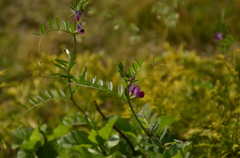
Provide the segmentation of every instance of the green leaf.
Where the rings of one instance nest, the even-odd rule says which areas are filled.
[[[27,110],[28,110],[27,106],[23,104],[20,104],[20,106]]]
[[[142,60],[136,59],[135,59],[139,66],[141,66],[144,60],[140,61]]]
[[[47,99],[47,97],[41,92],[39,92],[39,96],[44,100],[42,101],[46,101]],[[40,98],[39,97],[39,99],[40,99]]]
[[[40,36],[42,36],[42,34],[36,33],[32,33],[32,34]]]
[[[37,101],[32,98],[31,99],[30,97],[29,102],[34,105],[38,103]]]
[[[46,90],[45,93],[48,97],[49,99],[53,99],[54,97],[54,96],[51,90]]]
[[[66,29],[67,31],[66,22],[65,21],[62,21],[62,25],[65,31]]]
[[[108,82],[107,86],[108,84],[108,89],[112,91],[113,87],[113,86],[112,82]]]
[[[144,115],[146,111],[148,108],[148,103],[146,103],[140,113],[142,115]]]
[[[27,141],[29,140],[32,133],[33,132],[33,128],[29,127],[24,127],[26,128],[21,128],[17,130],[12,131],[11,134],[13,137],[15,141],[15,143],[19,145],[23,143],[23,141]]]
[[[116,121],[115,126],[120,129],[121,129],[121,130],[123,133],[132,135],[136,137],[136,130],[134,126],[129,123],[129,121],[120,117],[118,117],[120,118]]]
[[[35,128],[32,133],[30,139],[30,141],[36,140],[39,141],[43,141],[43,135],[40,133],[38,128]]]
[[[111,148],[117,145],[118,145],[118,144],[120,141],[120,137],[117,135],[113,135],[112,137],[108,139],[107,144],[108,148]]]
[[[74,77],[70,74],[68,75],[61,75],[61,77],[66,78],[72,78]]]
[[[95,74],[95,77],[90,80],[90,83],[93,84],[95,83],[96,79],[97,76]]]
[[[62,65],[67,67],[68,65],[68,61],[57,59],[55,59],[55,61]]]
[[[153,126],[154,125],[157,114],[155,113],[152,117],[150,122],[150,126]]]
[[[52,140],[58,138],[59,138],[64,135],[68,133],[66,132],[69,132],[70,126],[63,125],[59,125],[58,127],[54,129],[53,133],[48,137],[48,140]]]
[[[96,138],[98,134],[98,132],[96,130],[92,129],[91,130],[91,131],[88,137],[89,140],[93,143],[98,144],[98,140],[97,142]]]
[[[98,80],[98,85],[103,86],[103,81],[102,80]]]
[[[41,145],[40,141],[36,140],[31,140],[33,141],[28,141],[24,143],[21,145],[20,144],[20,148],[24,149],[28,151],[32,151],[32,152],[37,150],[37,147],[38,149]]]
[[[59,18],[56,18],[57,29],[60,30],[60,22]]]
[[[161,119],[161,123],[159,127],[157,132],[159,133],[160,132],[164,129],[165,126],[168,126],[175,121],[178,117],[179,116],[161,116],[160,119]]]
[[[160,136],[159,141],[160,139],[160,143],[161,142],[165,135],[167,131],[168,127],[167,125],[163,130],[161,135]]]
[[[122,85],[119,85],[118,88],[118,92],[119,96],[122,96],[124,89]]]
[[[41,23],[40,25],[40,30],[42,34],[44,34],[44,30],[45,30],[43,25]]]
[[[58,89],[56,89],[59,97],[65,97],[66,96],[64,92],[61,90],[57,88]]]
[[[52,73],[54,74],[50,74],[50,76],[61,76],[61,74],[59,73]]]
[[[52,18],[50,16],[49,21],[49,27],[51,31],[53,27],[53,25]]]
[[[56,66],[61,69],[65,71],[67,71],[65,68],[58,64],[53,64]]]
[[[87,78],[87,66],[85,66],[80,78],[80,80],[86,80]]]
[[[92,146],[91,140],[90,142],[88,138],[88,133],[84,131],[80,130],[75,130],[77,131],[70,132],[69,134],[65,135],[62,137],[61,138],[58,142],[58,144],[64,148],[71,148],[77,146],[90,146],[88,147]]]
[[[148,120],[151,114],[151,111],[153,110],[149,109],[148,110],[145,117],[146,119],[147,120]]]
[[[70,26],[68,25],[70,25],[69,21],[66,21],[66,30],[69,31]]]
[[[19,150],[17,154],[17,157],[15,158],[34,158],[35,157],[33,153],[29,151],[21,150]]]
[[[137,72],[138,66],[136,63],[133,63],[132,66],[134,71]]]
[[[71,54],[70,59],[70,63],[73,63],[75,59],[75,57],[76,55],[74,51],[72,51]]]
[[[112,118],[104,127],[99,130],[99,135],[105,140],[107,140],[109,137],[112,130],[112,128],[115,123],[118,119],[117,115],[116,117]]]
[[[38,158],[66,158],[70,157],[68,158],[74,157],[74,153],[70,153],[69,150],[70,149],[63,148],[56,142],[59,140],[55,139],[54,140],[48,141],[41,147],[36,151],[36,154]]]

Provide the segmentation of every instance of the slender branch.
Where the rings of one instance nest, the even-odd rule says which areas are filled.
[[[68,84],[68,86],[70,93],[70,99],[73,103],[83,115],[87,118],[88,117],[86,113],[85,114],[84,110],[82,110],[82,108],[78,105],[73,97],[73,93],[71,87],[71,86],[72,85]],[[68,83],[70,83],[71,82],[69,78],[68,81]]]
[[[70,94],[70,99],[73,103],[78,109],[86,118],[88,117],[84,111],[85,110],[81,110],[83,109],[78,105],[73,97],[73,94],[71,86],[71,80],[72,79],[68,78],[68,87]],[[76,34],[73,34],[73,41],[74,39],[73,44],[74,44],[73,47],[73,51],[72,53],[76,54]],[[74,29],[76,29],[76,20],[74,24]],[[69,75],[71,70],[71,69],[66,73]],[[71,60],[73,61],[76,59]]]
[[[131,110],[135,118],[139,124],[140,126],[148,137],[152,137],[148,134],[150,133],[146,131],[146,130],[137,116],[132,106],[131,101],[129,94],[130,93],[127,93],[129,91],[129,87],[127,87],[127,92],[126,92],[127,99],[127,103],[128,103]]]
[[[114,125],[113,127],[114,129],[115,130],[120,134],[122,138],[124,138],[130,147],[132,151],[133,156],[137,156],[137,153],[135,149],[134,148],[133,144],[132,143],[126,135],[118,128]],[[108,119],[102,112],[100,108],[98,106],[95,100],[94,102],[95,106],[98,112],[99,112],[103,119],[107,121]]]

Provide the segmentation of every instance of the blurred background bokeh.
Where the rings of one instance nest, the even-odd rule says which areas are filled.
[[[141,83],[146,92],[146,96],[142,102],[151,102],[153,107],[160,115],[180,115],[181,119],[171,128],[172,132],[182,138],[186,138],[183,133],[192,129],[197,121],[189,123],[188,120],[200,119],[204,122],[210,121],[212,117],[207,118],[205,112],[212,113],[211,97],[205,96],[205,91],[214,89],[217,79],[227,74],[224,69],[217,69],[217,64],[211,62],[220,52],[218,49],[219,43],[215,40],[216,26],[220,21],[224,21],[230,34],[237,36],[240,32],[240,0],[234,0],[140,0],[92,0],[82,15],[81,19],[85,33],[77,37],[77,64],[74,71],[81,73],[84,65],[88,66],[93,77],[96,73],[103,80],[110,80],[117,85],[121,81],[117,71],[117,64],[120,59],[127,65],[133,62],[134,58],[145,58],[147,67],[140,77],[147,77],[146,82]],[[61,32],[50,33],[43,37],[39,46],[40,37],[33,34],[40,32],[39,24],[48,25],[48,18],[72,21],[73,17],[68,16],[72,14],[70,7],[72,0],[32,0],[0,0],[0,111],[0,122],[1,126],[0,133],[0,151],[3,156],[13,157],[14,153],[10,146],[11,142],[10,131],[23,126],[36,126],[43,123],[47,123],[54,126],[57,120],[69,113],[76,113],[76,109],[67,101],[63,100],[47,103],[32,110],[22,116],[25,110],[21,105],[32,106],[27,100],[41,91],[57,88],[64,89],[65,85],[59,80],[47,78],[49,74],[57,71],[53,64],[55,58],[68,58],[63,50],[67,48],[71,50],[73,42],[71,36]],[[105,111],[119,114],[126,118],[130,116],[126,105],[118,106],[123,103],[101,92],[84,88],[78,92],[80,105],[85,109],[96,99]],[[237,41],[233,46],[232,50],[238,47]],[[204,105],[209,106],[204,110],[200,107]],[[196,76],[192,74],[199,72]],[[206,65],[200,68],[201,64]],[[186,113],[193,113],[187,116]]]

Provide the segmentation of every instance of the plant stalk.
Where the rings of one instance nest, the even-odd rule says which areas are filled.
[[[122,138],[124,138],[130,147],[132,151],[133,156],[137,156],[137,153],[132,143],[126,135],[118,128],[114,125],[113,127],[114,129],[115,130],[120,134]],[[101,110],[98,106],[95,100],[94,102],[95,106],[98,112],[99,112],[103,119],[107,121],[108,119],[102,112]]]

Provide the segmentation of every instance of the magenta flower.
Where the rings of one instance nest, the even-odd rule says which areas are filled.
[[[74,19],[75,21],[79,21],[79,20],[81,16],[82,12],[78,10],[75,11]]]
[[[133,86],[133,85],[129,87],[129,95],[132,97],[138,97],[143,98],[145,94],[144,91],[140,91],[140,87],[138,86]]]
[[[85,33],[84,32],[84,29],[82,29],[82,25],[83,24],[79,23],[77,28],[77,32],[81,34]]]
[[[222,33],[221,32],[217,32],[215,38],[217,41],[221,41],[222,39]]]

